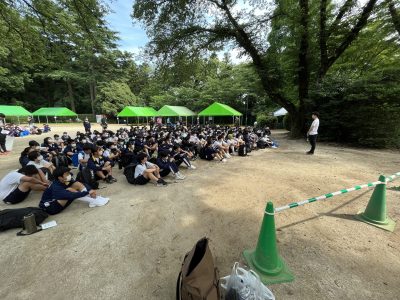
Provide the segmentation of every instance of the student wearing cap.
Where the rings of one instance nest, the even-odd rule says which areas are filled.
[[[135,173],[134,176],[136,184],[140,185],[144,185],[151,181],[158,186],[164,186],[168,184],[161,178],[161,177],[159,173],[160,169],[158,166],[147,161],[147,154],[146,154],[142,152],[138,154],[137,158],[138,164],[135,169]]]
[[[73,181],[70,171],[71,169],[67,167],[58,167],[53,173],[55,180],[50,187],[46,189],[42,196],[39,206],[41,208],[49,214],[54,215],[61,212],[70,205],[73,201],[78,200],[88,203],[90,207],[102,206],[108,203],[109,199],[96,195],[96,190],[88,190],[86,186],[77,181]]]
[[[27,198],[31,190],[40,191],[44,191],[48,187],[48,183],[45,179],[44,176],[40,177],[39,174],[39,170],[35,166],[31,165],[18,170],[10,172],[0,181],[0,200],[2,200],[7,204],[15,204],[21,202]]]

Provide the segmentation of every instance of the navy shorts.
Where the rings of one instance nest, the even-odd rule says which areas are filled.
[[[14,191],[9,194],[3,201],[7,204],[16,204],[21,202],[26,199],[30,192],[30,190],[26,192],[23,192],[17,187]]]
[[[136,178],[135,179],[135,184],[139,185],[143,185],[147,184],[150,180],[145,178],[143,175],[141,175]]]
[[[44,204],[41,204],[40,207],[50,215],[54,215],[59,213],[61,212],[70,205],[73,201],[74,200],[68,200],[65,206],[63,206],[56,200],[49,200],[48,202],[44,202]]]

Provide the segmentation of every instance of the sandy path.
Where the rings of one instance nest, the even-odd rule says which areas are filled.
[[[242,250],[255,247],[266,201],[270,199],[278,206],[374,180],[382,173],[387,175],[400,171],[399,152],[355,149],[318,144],[317,155],[312,157],[304,155],[307,146],[305,142],[288,140],[283,132],[274,133],[281,145],[280,149],[255,151],[248,158],[234,157],[225,164],[197,161],[198,169],[193,171],[183,170],[188,179],[164,188],[132,186],[128,184],[120,171],[115,172],[119,182],[100,191],[103,195],[111,197],[111,202],[105,207],[90,209],[82,203],[75,203],[61,214],[48,219],[57,221],[57,227],[26,237],[17,237],[15,229],[0,234],[0,299],[175,299],[175,282],[183,256],[200,237],[207,235],[211,240],[211,248],[222,276],[228,274],[234,262],[240,259]],[[354,220],[352,216],[367,205],[371,191],[363,190],[283,212],[276,217],[278,244],[280,253],[297,278],[294,282],[269,286],[278,299],[399,299],[400,257],[400,228],[390,233]],[[388,191],[388,210],[391,217],[398,221],[400,214],[399,192]],[[0,158],[0,176],[17,166],[18,153]],[[36,206],[40,195],[35,194],[17,207]],[[19,153],[30,138],[17,139],[15,149]],[[1,202],[0,209],[9,208]]]

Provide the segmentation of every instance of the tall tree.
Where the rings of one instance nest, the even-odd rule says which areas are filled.
[[[150,52],[167,63],[173,61],[173,57],[184,54],[195,56],[206,50],[219,50],[230,44],[240,48],[242,52],[250,57],[265,91],[271,100],[287,109],[292,117],[292,135],[300,135],[304,129],[304,113],[307,103],[307,97],[310,84],[308,77],[311,71],[309,57],[310,49],[309,44],[311,39],[318,39],[318,36],[310,36],[310,19],[316,17],[315,13],[310,11],[308,0],[301,0],[297,3],[290,0],[277,1],[275,5],[269,7],[270,1],[265,0],[240,2],[235,0],[213,0],[193,1],[189,0],[175,1],[151,0],[136,0],[133,6],[133,17],[143,23],[151,40],[149,44]],[[338,60],[367,24],[370,16],[378,0],[369,0],[358,14],[349,9],[348,1],[334,14],[324,14],[326,7],[322,3],[320,11],[323,15],[320,23],[325,34],[320,43],[322,47],[321,53],[323,57],[320,61],[318,67],[320,79],[324,77],[334,63]],[[296,96],[287,95],[277,82],[278,76],[285,76],[285,72],[274,67],[274,63],[286,48],[273,49],[269,47],[268,37],[271,33],[270,26],[274,19],[287,18],[288,9],[291,16],[300,9],[300,16],[296,16],[290,21],[294,24],[293,28],[300,28],[300,33],[296,31],[292,41],[297,45],[296,54],[298,63],[292,68],[291,73],[297,73],[296,85],[298,92]],[[287,30],[287,23],[280,26],[275,25],[275,29],[285,35]],[[332,24],[329,30],[325,29],[328,22]],[[353,0],[350,6],[354,6]]]

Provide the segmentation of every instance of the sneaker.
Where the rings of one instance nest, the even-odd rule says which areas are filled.
[[[315,154],[309,151],[305,153],[308,155],[312,155]]]
[[[117,179],[112,176],[109,176],[109,177],[113,182],[117,182]]]
[[[226,163],[227,161],[225,158],[221,160],[222,163]]]
[[[167,185],[167,181],[166,183],[163,179],[160,178],[157,182],[156,185],[159,186],[166,186]]]
[[[175,175],[175,179],[180,180],[184,180],[185,178],[185,176],[181,175],[183,174],[177,173]]]
[[[102,206],[108,203],[109,202],[109,198],[106,198],[99,196],[95,198],[93,202],[89,203],[89,206],[90,208]]]
[[[197,169],[194,165],[190,165],[189,168],[190,169],[194,170]]]
[[[105,182],[109,184],[111,184],[115,182],[109,177],[108,177],[104,179]]]

